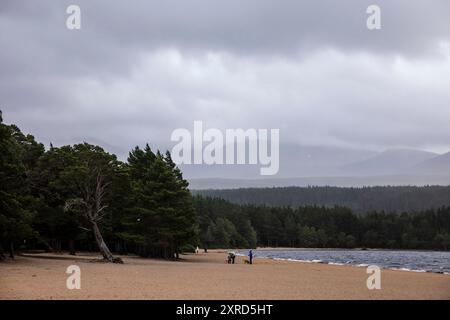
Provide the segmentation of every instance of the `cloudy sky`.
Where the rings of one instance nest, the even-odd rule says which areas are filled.
[[[175,128],[192,128],[194,120],[203,120],[205,127],[228,128],[279,128],[281,144],[328,146],[375,150],[403,147],[445,152],[450,150],[450,2],[446,0],[421,1],[403,0],[306,1],[288,0],[219,0],[101,1],[97,0],[45,1],[1,0],[0,5],[0,106],[6,123],[15,123],[47,145],[52,141],[56,146],[85,140],[100,144],[123,157],[134,145],[148,143],[161,148],[171,148],[170,135]],[[381,7],[382,30],[369,31],[366,26],[366,7],[375,3]],[[81,7],[81,30],[68,30],[66,9],[72,3]]]

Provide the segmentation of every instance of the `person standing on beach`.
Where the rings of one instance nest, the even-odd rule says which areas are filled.
[[[229,253],[228,251],[227,263],[230,264],[235,264],[235,258],[236,256],[234,252],[230,251]]]
[[[249,263],[252,264],[253,256],[252,248],[251,250],[250,248],[248,255],[249,259]]]

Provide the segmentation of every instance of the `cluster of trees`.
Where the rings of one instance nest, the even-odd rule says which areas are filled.
[[[266,246],[353,248],[358,247],[385,248],[417,248],[450,250],[450,207],[422,210],[424,204],[430,208],[442,203],[449,203],[450,187],[388,187],[355,189],[351,188],[288,188],[203,191],[207,195],[216,195],[242,204],[232,203],[220,198],[199,195],[192,197],[186,181],[168,153],[153,152],[148,145],[142,149],[137,147],[130,152],[126,164],[100,147],[85,143],[45,149],[33,136],[23,134],[17,126],[4,124],[0,113],[0,260],[6,257],[6,251],[13,258],[15,248],[41,249],[52,251],[68,250],[75,255],[75,249],[92,251],[99,249],[105,259],[112,262],[122,262],[111,253],[137,253],[145,257],[178,258],[179,253],[200,244],[205,248],[243,248]]]
[[[194,201],[199,231],[199,240],[204,248],[254,248],[257,244],[257,235],[256,231],[252,225],[248,212],[242,207],[230,203],[224,200],[216,198],[203,198],[197,195],[194,199]]]
[[[220,247],[277,246],[288,247],[355,248],[359,247],[401,249],[431,249],[450,250],[450,207],[445,207],[414,213],[396,213],[372,212],[362,215],[354,214],[351,209],[343,207],[304,206],[296,208],[284,207],[275,207],[233,204],[222,199],[216,198],[195,196],[195,202],[200,228],[200,239],[204,245],[212,247]]]
[[[226,190],[198,190],[194,192],[203,196],[214,197],[218,197],[229,201],[233,203],[242,204],[264,205],[278,207],[288,206],[295,207],[310,205],[314,205],[332,207],[336,205],[350,208],[356,213],[363,213],[375,211],[395,212],[399,213],[404,212],[422,211],[431,208],[438,208],[444,206],[450,206],[450,186],[385,186],[356,188],[334,187],[285,187],[263,188],[230,189]]]
[[[128,163],[124,163],[98,146],[85,143],[72,146],[50,147],[48,151],[30,135],[24,135],[17,126],[4,124],[0,114],[0,259],[5,257],[5,250],[14,257],[14,248],[21,247],[29,249],[44,248],[49,251],[67,249],[74,255],[76,247],[87,250],[99,249],[105,259],[112,262],[122,262],[112,255],[110,248],[120,253],[133,252],[148,257],[175,258],[185,246],[194,244],[197,240],[195,213],[187,182],[173,162],[169,153],[153,152],[148,145],[143,149],[137,147],[129,153]]]

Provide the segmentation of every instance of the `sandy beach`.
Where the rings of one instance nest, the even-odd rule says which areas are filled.
[[[100,262],[99,256],[87,255],[70,256],[66,255],[39,254],[17,257],[15,261],[0,262],[0,299],[193,299],[197,300],[218,299],[414,299],[450,299],[450,275],[389,270],[382,270],[381,290],[368,290],[366,286],[367,275],[365,268],[257,259],[253,265],[244,264],[241,256],[237,258],[235,265],[225,264],[226,253],[222,251],[212,251],[205,254],[182,255],[182,261],[166,261],[127,256],[122,256],[125,265]],[[81,290],[67,290],[66,285],[66,268],[70,265],[78,265],[81,270]]]

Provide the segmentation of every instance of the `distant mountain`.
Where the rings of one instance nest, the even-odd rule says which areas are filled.
[[[272,176],[260,176],[260,165],[180,165],[184,175],[190,182],[190,188],[194,190],[204,189],[281,187],[294,186],[334,186],[345,187],[414,185],[418,186],[431,185],[450,185],[450,152],[443,155],[427,151],[411,149],[391,149],[381,152],[343,148],[294,145],[280,145],[280,163],[279,174]]]
[[[375,151],[335,147],[312,146],[289,144],[281,144],[279,161],[280,165],[278,174],[267,178],[317,177],[318,176],[336,176],[340,175],[340,167],[346,164],[364,160],[377,154]],[[260,175],[260,165],[212,165],[200,164],[182,165],[180,167],[185,177],[195,179],[205,178],[232,179],[254,179],[265,178]]]
[[[412,168],[428,160],[438,157],[439,155],[435,153],[420,150],[408,149],[390,149],[376,155],[365,160],[345,165],[341,167],[342,174],[352,176],[370,176],[391,175],[395,175],[409,173],[414,174]]]
[[[449,152],[442,155],[428,159],[414,166],[413,171],[417,173],[424,174],[428,174],[441,175],[450,174],[450,152]]]

